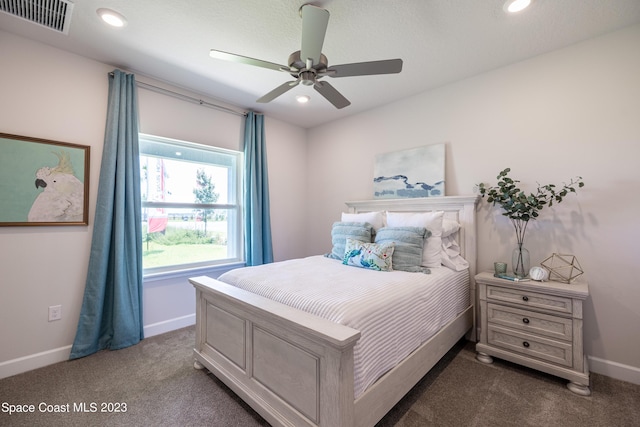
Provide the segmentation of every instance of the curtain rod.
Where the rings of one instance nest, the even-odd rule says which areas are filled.
[[[169,96],[186,101],[194,103],[228,113],[244,117],[248,114],[243,111],[239,111],[226,107],[212,103],[193,97],[155,86],[147,83],[141,82],[136,80],[136,84],[138,87]],[[113,77],[115,73],[111,72],[108,74]]]

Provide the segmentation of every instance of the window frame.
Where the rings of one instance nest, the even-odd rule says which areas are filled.
[[[227,211],[227,245],[236,256],[217,260],[212,260],[158,267],[144,268],[143,260],[143,277],[148,278],[166,277],[191,272],[213,269],[218,269],[245,263],[244,250],[244,229],[242,196],[244,192],[242,167],[244,160],[242,152],[208,145],[147,134],[139,133],[139,157],[153,157],[188,162],[180,157],[173,157],[151,154],[143,150],[144,142],[149,142],[174,147],[214,153],[234,158],[235,166],[230,168],[228,186],[227,203],[167,202],[149,201],[141,200],[141,211],[146,208],[173,209],[215,209]],[[199,162],[204,165],[221,166],[227,166],[214,163]]]

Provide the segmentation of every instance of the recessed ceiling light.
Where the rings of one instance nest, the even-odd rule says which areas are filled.
[[[297,102],[304,104],[305,103],[309,102],[310,98],[308,95],[297,95],[296,98]]]
[[[532,0],[508,0],[504,5],[504,10],[509,13],[516,13],[521,11],[525,9],[530,6]]]
[[[102,8],[97,10],[97,13],[105,23],[115,27],[122,27],[126,25],[127,21],[125,17],[119,13],[109,9]]]

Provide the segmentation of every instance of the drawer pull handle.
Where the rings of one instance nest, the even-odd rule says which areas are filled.
[[[523,302],[524,300],[525,302],[529,300],[527,296],[523,296],[522,298]]]
[[[525,341],[524,340],[523,345],[526,349],[527,348],[531,345],[527,342]]]
[[[523,323],[528,324],[530,323],[530,320],[528,318],[524,318],[522,319]]]

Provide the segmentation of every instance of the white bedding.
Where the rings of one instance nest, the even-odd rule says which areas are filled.
[[[220,276],[219,280],[279,302],[359,330],[362,336],[354,348],[355,399],[387,371],[395,366],[437,331],[469,306],[469,279],[468,270],[457,272],[445,267],[431,268],[431,274],[413,273],[400,271],[382,272],[342,265],[341,261],[320,256],[304,258],[233,270]]]

